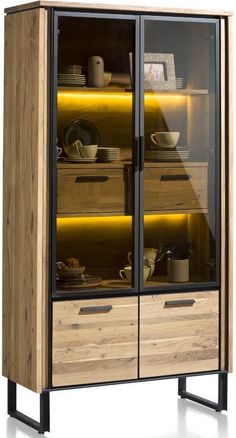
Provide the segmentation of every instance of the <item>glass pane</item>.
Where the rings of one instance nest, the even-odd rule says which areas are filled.
[[[130,81],[130,52],[134,53],[135,25],[131,20],[59,17],[58,53],[57,133],[58,137],[57,182],[57,292],[107,291],[133,288],[133,256],[134,249],[133,234],[132,170],[134,129],[133,108],[133,94]]]
[[[218,138],[217,88],[216,49],[217,44],[216,25],[214,21],[197,22],[145,20],[144,67],[144,139],[145,149],[144,188],[144,273],[145,287],[171,286],[183,283],[187,284],[213,282],[217,280],[218,265],[217,240],[218,233],[216,227],[219,216],[217,208],[219,204],[217,188],[219,172],[217,168],[219,149],[217,144]]]

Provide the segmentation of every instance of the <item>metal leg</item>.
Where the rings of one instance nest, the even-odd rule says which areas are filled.
[[[188,392],[187,393],[186,386],[186,377],[180,378],[178,380],[178,394],[181,398],[190,400],[215,410],[215,411],[220,412],[223,410],[227,410],[227,385],[228,377],[227,373],[222,373],[218,375],[218,402],[216,403]]]
[[[17,410],[17,405],[16,401],[17,395],[17,386],[15,382],[8,380],[8,414],[12,417],[22,422],[32,428],[36,430],[41,434],[44,434],[44,432],[50,431],[50,392],[43,392],[40,396],[40,423],[31,418],[25,415]]]

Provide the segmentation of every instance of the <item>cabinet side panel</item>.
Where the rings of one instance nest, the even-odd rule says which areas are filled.
[[[226,61],[225,38],[225,19],[221,18],[220,22],[221,30],[221,69],[220,73],[221,77],[221,231],[221,281],[220,300],[221,304],[220,327],[221,336],[220,337],[221,341],[220,358],[220,368],[225,371],[226,365],[226,332],[225,328],[226,320],[226,265],[225,261],[226,247],[226,195],[225,197],[226,189],[226,173],[225,169],[226,163],[226,92],[225,80],[226,82],[225,67]]]
[[[229,221],[228,225],[229,229],[228,232],[229,244],[228,259],[229,263],[228,282],[228,332],[228,371],[233,372],[233,286],[234,288],[233,279],[233,58],[233,20],[231,16],[227,20],[227,55],[228,63],[226,73],[228,81],[227,95],[228,105],[228,114],[227,127],[229,132],[228,139],[228,163],[227,163],[229,179],[228,207]]]
[[[47,189],[47,107],[46,103],[47,71],[47,43],[46,39],[47,13],[42,8],[14,14],[5,17],[5,86],[4,109],[4,211],[3,216],[4,231],[3,256],[4,260],[3,275],[3,375],[32,390],[40,392],[46,384],[46,355],[47,257]]]

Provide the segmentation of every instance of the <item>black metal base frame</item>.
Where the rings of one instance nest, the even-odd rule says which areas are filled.
[[[8,379],[8,414],[12,417],[18,420],[41,433],[50,432],[50,389],[45,390],[44,392],[40,394],[40,420],[39,422],[25,415],[17,410],[17,405],[16,401],[17,395],[17,384]],[[194,377],[190,375],[188,376],[178,377],[178,394],[181,398],[190,400],[219,412],[223,410],[227,410],[227,397],[228,377],[227,372],[220,372],[218,375],[218,402],[216,403],[188,392],[186,389],[187,377]],[[100,386],[98,383],[91,386]],[[59,390],[63,388],[55,388]],[[104,382],[103,386],[107,385]],[[177,378],[174,375],[173,378]],[[123,383],[127,383],[125,380]],[[89,387],[90,385],[84,385]],[[71,389],[69,386],[67,389]]]
[[[186,377],[180,378],[178,380],[178,394],[181,398],[190,400],[197,403],[207,407],[213,409],[217,412],[221,412],[223,410],[227,410],[227,396],[228,378],[227,373],[222,373],[218,375],[218,402],[213,402],[207,399],[203,398],[191,393],[186,390]]]
[[[44,392],[40,394],[40,420],[39,422],[25,415],[17,410],[17,386],[15,382],[8,380],[8,414],[12,417],[18,420],[37,431],[41,434],[43,434],[50,431],[50,392]]]

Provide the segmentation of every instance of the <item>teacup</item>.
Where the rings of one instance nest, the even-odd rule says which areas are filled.
[[[156,132],[150,135],[151,139],[154,144],[162,148],[173,148],[176,146],[180,136],[180,132]]]
[[[122,268],[119,272],[120,277],[124,280],[129,280],[127,281],[131,283],[132,279],[132,266],[125,266],[123,270]],[[146,266],[145,264],[143,271],[144,271],[144,280],[145,282],[148,278],[150,274],[150,266]]]
[[[95,157],[97,153],[98,145],[81,145],[79,150],[82,158],[95,158]]]

